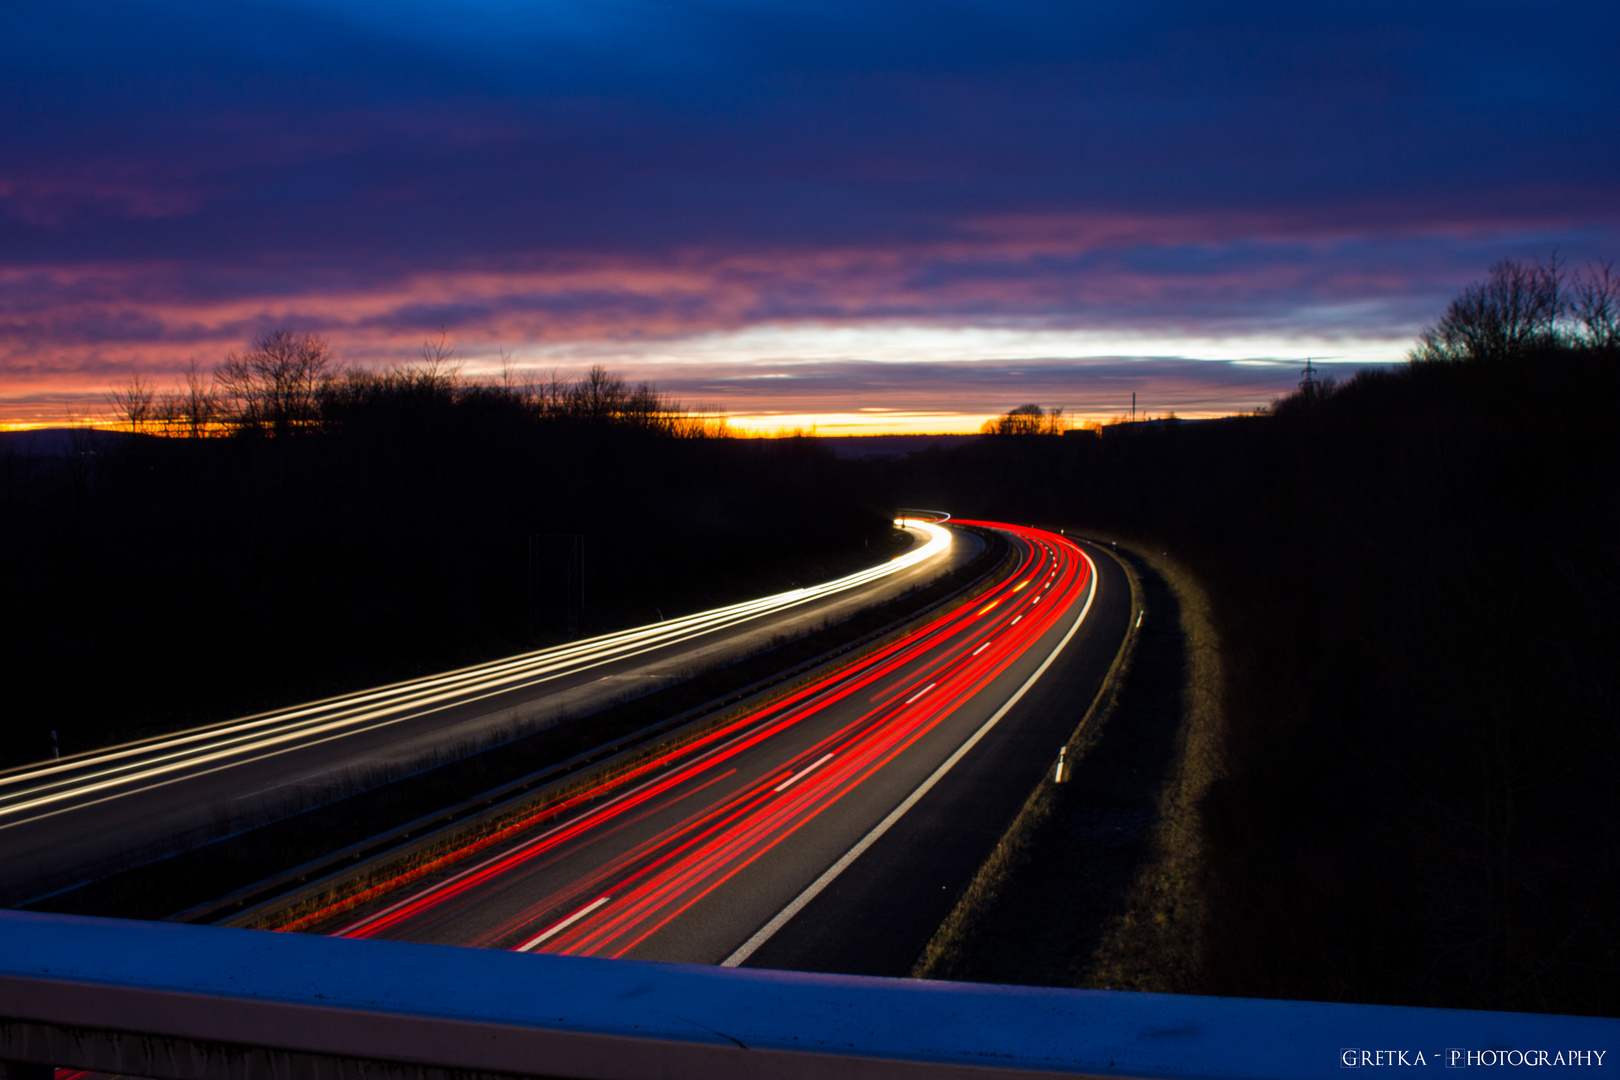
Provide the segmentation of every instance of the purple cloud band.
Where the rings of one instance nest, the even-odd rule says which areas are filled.
[[[80,394],[136,369],[170,373],[192,356],[209,364],[273,325],[321,331],[359,363],[398,359],[439,328],[480,350],[607,342],[666,342],[760,326],[872,324],[1123,330],[1203,336],[1307,333],[1389,337],[1412,333],[1491,261],[1559,252],[1573,262],[1620,254],[1620,141],[1605,137],[1620,101],[1620,71],[1608,55],[1620,18],[1612,4],[1573,2],[1527,18],[1516,5],[1211,8],[953,3],[459,5],[455,10],[304,0],[220,7],[173,0],[67,1],[9,12],[0,60],[0,398]]]

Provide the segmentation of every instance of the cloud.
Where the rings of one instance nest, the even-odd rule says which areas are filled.
[[[1134,393],[1139,414],[1193,417],[1250,411],[1296,389],[1301,362],[1277,360],[1241,363],[1173,358],[1092,357],[1081,359],[1038,359],[895,363],[863,361],[820,361],[801,364],[715,365],[698,371],[676,366],[659,371],[658,386],[689,403],[720,407],[762,428],[802,425],[807,417],[866,413],[872,428],[895,427],[891,413],[928,415],[936,430],[976,430],[979,420],[1029,402],[1062,409],[1071,417],[1101,419],[1129,413]],[[1340,372],[1352,372],[1370,364],[1339,365]],[[956,416],[970,419],[968,424],[951,423]]]
[[[194,354],[211,363],[270,327],[284,325],[325,334],[353,361],[370,362],[407,357],[424,335],[443,329],[471,354],[528,347],[637,355],[704,349],[706,338],[757,328],[776,336],[795,326],[834,342],[840,328],[886,324],[915,330],[975,327],[1174,339],[1408,338],[1437,312],[1465,267],[1478,267],[1503,238],[1488,236],[1465,242],[1443,235],[1342,239],[1308,237],[1158,244],[1138,240],[1067,251],[1012,241],[864,249],[692,250],[668,257],[603,253],[431,270],[396,267],[279,264],[264,271],[184,260],[0,269],[0,360],[14,379],[58,354],[101,357],[108,365],[181,364]],[[867,359],[906,358],[895,338],[867,342]],[[1139,234],[1152,229],[1135,218],[1122,230]],[[1526,254],[1541,250],[1538,238],[1518,245]]]
[[[1173,357],[1114,357],[880,361],[810,359],[790,362],[728,359],[716,351],[700,361],[630,361],[614,367],[634,379],[645,379],[690,407],[727,413],[739,430],[769,433],[784,429],[817,427],[823,434],[895,431],[975,431],[984,419],[1030,401],[1064,411],[1070,418],[1106,420],[1127,414],[1134,405],[1140,415],[1217,416],[1252,410],[1294,390],[1300,378],[1300,360],[1201,360]],[[59,422],[68,415],[93,416],[105,412],[104,391],[46,392],[0,399],[0,422]],[[519,359],[511,374],[520,381],[579,374],[584,365],[532,365]],[[1344,374],[1380,364],[1364,357],[1358,361],[1328,361],[1320,366]],[[468,377],[496,377],[499,369],[490,361],[475,361],[463,370]]]
[[[1608,54],[1620,16],[1610,3],[1556,5],[1529,19],[1511,4],[1210,7],[946,2],[435,4],[271,0],[255,5],[206,5],[183,0],[65,1],[9,12],[0,57],[0,365],[5,395],[54,392],[135,367],[170,372],[194,355],[207,364],[275,324],[322,332],[358,362],[399,357],[441,326],[479,357],[506,348],[645,355],[758,329],[867,327],[1055,330],[1190,338],[1399,338],[1433,318],[1447,297],[1499,257],[1613,258],[1620,239],[1620,143],[1604,137],[1620,98],[1620,73]]]

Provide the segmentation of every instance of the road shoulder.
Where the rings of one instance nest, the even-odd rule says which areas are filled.
[[[1219,653],[1204,592],[1190,574],[1165,554],[1135,545],[1110,546],[1131,578],[1134,605],[1142,620],[1127,637],[1105,685],[1070,739],[1065,756],[1072,769],[1067,783],[1056,784],[1050,771],[1030,795],[1013,823],[910,972],[920,978],[1170,992],[1196,991],[1201,969],[1199,949],[1203,912],[1199,889],[1201,850],[1198,803],[1216,776],[1215,742],[1219,718]]]

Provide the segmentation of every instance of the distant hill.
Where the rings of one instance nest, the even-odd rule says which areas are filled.
[[[84,447],[95,449],[123,443],[131,437],[128,433],[89,428],[56,427],[0,432],[0,454],[11,453],[35,456],[67,456]],[[890,435],[813,437],[817,443],[826,446],[840,459],[855,460],[864,458],[890,460],[909,454],[922,452],[933,446],[948,450],[981,437],[976,434],[894,434]]]
[[[68,456],[83,449],[97,450],[113,445],[121,445],[131,437],[128,433],[86,428],[57,427],[0,432],[0,454],[11,453],[28,456]]]

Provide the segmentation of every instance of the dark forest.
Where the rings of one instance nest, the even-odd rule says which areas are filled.
[[[542,565],[531,604],[530,536],[572,534],[584,536],[584,635],[640,624],[837,575],[895,550],[888,510],[824,449],[807,440],[726,439],[715,423],[598,370],[577,383],[522,387],[468,383],[430,367],[322,376],[319,340],[268,334],[253,354],[265,367],[238,398],[207,392],[196,427],[150,400],[141,422],[176,436],[83,432],[65,455],[0,454],[0,675],[8,689],[2,758],[13,762],[46,756],[54,728],[64,754],[561,642],[568,634],[562,598],[566,567]],[[186,438],[187,428],[225,435]]]
[[[1620,392],[1620,354],[1553,347],[1484,361],[1422,362],[1285,399],[1270,415],[1197,423],[1149,423],[1063,437],[998,437],[904,463],[908,490],[976,515],[1095,528],[1169,550],[1196,571],[1213,598],[1225,677],[1223,768],[1201,816],[1209,853],[1203,981],[1187,992],[1614,1015],[1620,1008],[1620,943],[1612,899],[1620,889],[1620,699],[1620,622],[1620,454],[1612,433]]]

